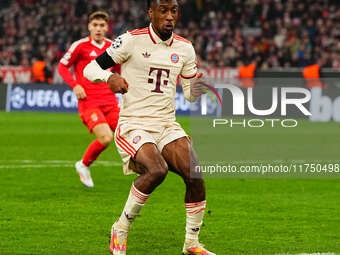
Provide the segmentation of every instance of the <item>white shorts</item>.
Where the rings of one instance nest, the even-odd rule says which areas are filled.
[[[133,160],[137,152],[142,145],[146,143],[151,143],[155,144],[161,153],[165,146],[173,141],[183,137],[187,137],[187,135],[180,125],[180,124],[174,121],[169,122],[165,122],[141,123],[135,123],[125,122],[119,123],[115,132],[115,142],[119,153],[123,161],[123,170],[125,175],[135,173],[135,165]]]

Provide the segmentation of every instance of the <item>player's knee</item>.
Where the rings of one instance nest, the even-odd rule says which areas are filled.
[[[164,169],[161,169],[157,171],[158,172],[153,173],[153,179],[155,183],[162,183],[165,178],[167,175],[168,171]]]
[[[163,160],[162,161],[155,163],[152,167],[152,169],[149,169],[149,173],[150,177],[153,181],[153,182],[161,184],[160,183],[164,180],[167,175],[168,171],[168,167],[167,163]]]
[[[110,145],[113,139],[113,135],[110,133],[103,135],[102,136],[98,138],[101,144],[106,147]]]

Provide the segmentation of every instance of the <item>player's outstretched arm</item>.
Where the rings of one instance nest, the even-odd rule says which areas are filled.
[[[117,93],[121,93],[123,94],[127,92],[128,88],[128,84],[125,79],[120,76],[121,75],[111,73],[110,71],[104,70],[111,67],[115,64],[109,55],[105,52],[103,54],[99,56],[96,60],[92,60],[85,68],[83,73],[85,77],[91,81],[96,83],[101,82],[106,82],[109,86],[112,92]]]

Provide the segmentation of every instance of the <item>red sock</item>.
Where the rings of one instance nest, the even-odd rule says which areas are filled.
[[[95,140],[89,145],[84,155],[82,160],[84,165],[87,166],[89,166],[95,161],[102,151],[106,149],[106,147],[101,144],[98,140]]]

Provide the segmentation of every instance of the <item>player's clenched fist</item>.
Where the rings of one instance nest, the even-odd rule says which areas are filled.
[[[109,87],[113,93],[121,93],[123,94],[127,92],[128,90],[128,84],[126,80],[122,77],[116,74],[112,74],[109,78],[107,82],[107,83],[109,86]]]
[[[195,97],[200,97],[201,95],[206,93],[205,82],[205,81],[201,79],[203,75],[204,74],[200,72],[195,78],[192,83],[191,86],[191,95]]]

